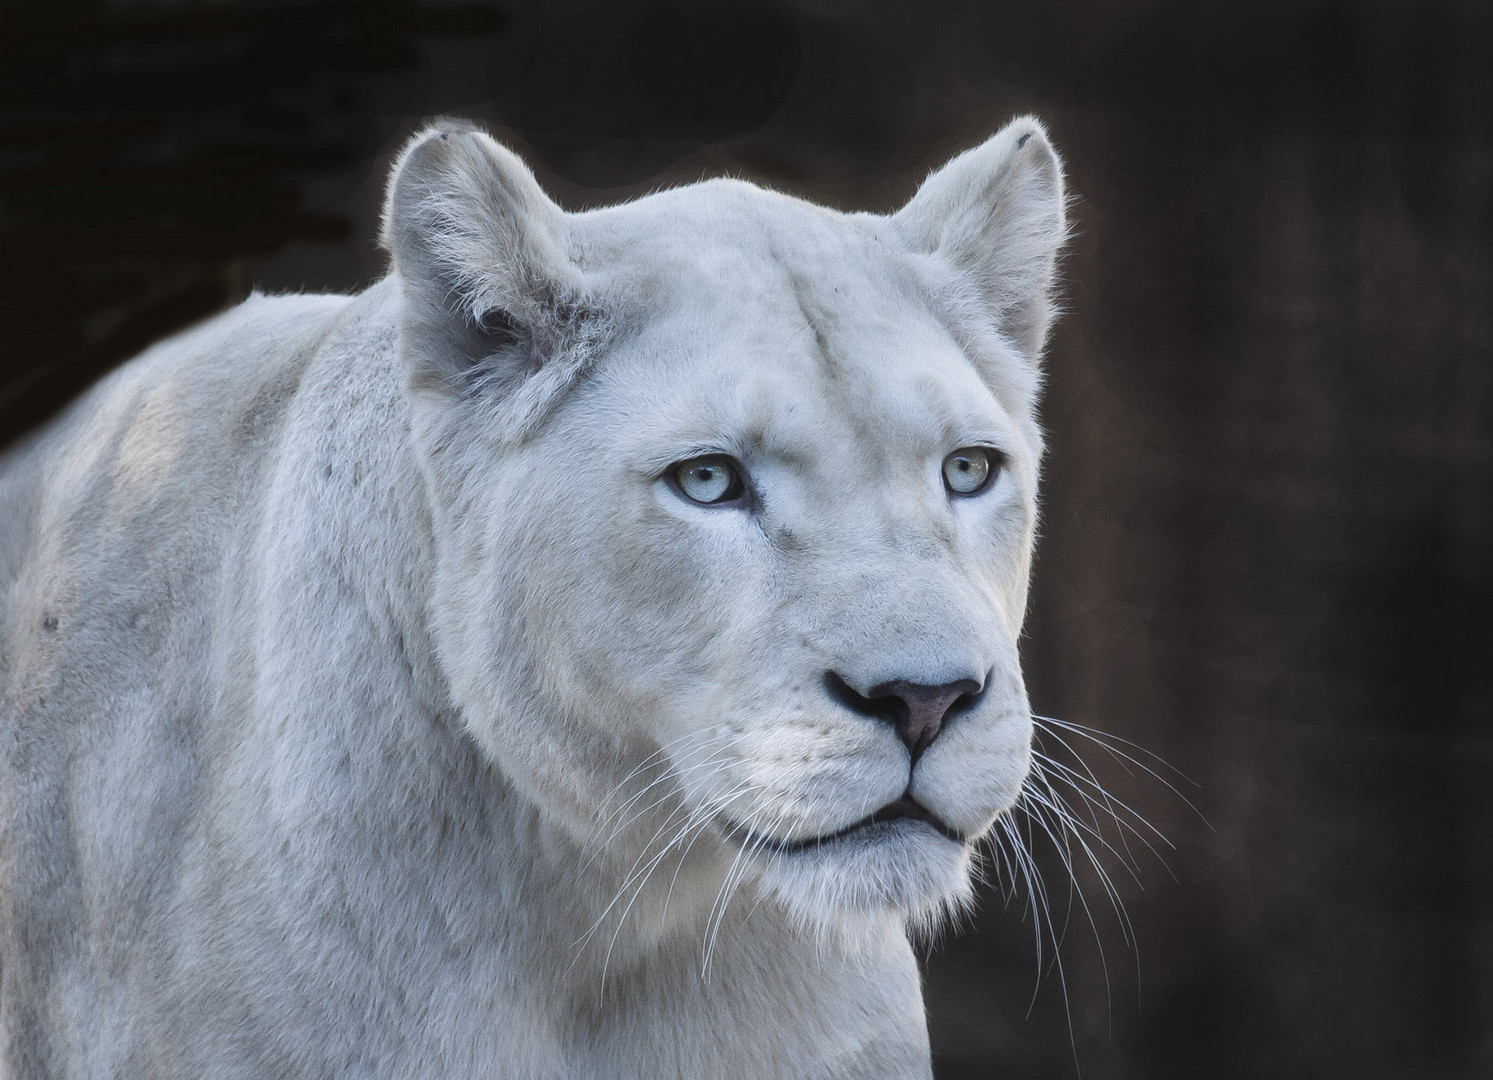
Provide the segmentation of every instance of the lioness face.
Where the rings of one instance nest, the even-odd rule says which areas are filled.
[[[594,843],[599,805],[639,855],[712,845],[806,921],[826,925],[859,910],[927,917],[967,896],[972,846],[1017,798],[1028,768],[1031,721],[1017,654],[1032,544],[1040,441],[1034,421],[1035,346],[1045,332],[1052,254],[1063,230],[1055,159],[1044,141],[1030,149],[1014,126],[962,161],[969,176],[934,177],[908,209],[891,218],[840,215],[739,183],[713,182],[562,221],[571,285],[612,322],[585,363],[521,436],[493,434],[494,405],[432,390],[422,406],[435,500],[449,511],[439,605],[452,680],[475,733],[527,794]],[[970,266],[960,228],[998,244],[1033,176],[1051,234],[1034,250],[1028,229]],[[531,365],[544,369],[540,332],[509,313],[503,331]],[[1038,297],[1014,295],[1030,268],[1012,269],[998,298],[1000,260],[1038,260]],[[573,317],[550,340],[581,333]]]

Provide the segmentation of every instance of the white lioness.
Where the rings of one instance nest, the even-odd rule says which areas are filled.
[[[0,746],[0,1073],[10,1077],[428,1077],[607,1078],[928,1077],[929,1047],[909,929],[967,901],[973,845],[1016,800],[1028,768],[1031,721],[1018,663],[1041,443],[1033,412],[1064,210],[1060,164],[1037,122],[1023,118],[934,174],[897,214],[840,214],[736,181],[713,181],[582,214],[557,209],[518,159],[479,131],[440,123],[413,140],[393,172],[384,225],[392,272],[360,296],[261,297],[145,353],[7,462],[0,490]]]

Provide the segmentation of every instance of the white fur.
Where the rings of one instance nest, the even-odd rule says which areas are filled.
[[[396,167],[384,225],[392,274],[360,296],[259,298],[152,350],[111,377],[32,445],[8,458],[0,482],[0,741],[0,1073],[10,1076],[928,1077],[928,1044],[908,931],[969,899],[970,847],[908,820],[791,854],[774,845],[837,832],[909,788],[909,754],[888,724],[851,712],[825,690],[827,670],[862,690],[885,681],[988,680],[978,708],[954,718],[910,773],[911,794],[973,841],[1011,806],[1026,774],[1031,723],[1018,664],[1041,446],[1033,411],[1064,211],[1059,163],[1037,123],[1024,118],[935,174],[896,216],[842,215],[738,182],[713,181],[586,214],[560,212],[511,153],[463,125],[440,124],[414,139]],[[689,504],[661,479],[670,463],[716,451],[744,461],[760,501],[753,510]],[[973,443],[1002,449],[1006,467],[986,494],[953,500],[940,481],[943,455]]]

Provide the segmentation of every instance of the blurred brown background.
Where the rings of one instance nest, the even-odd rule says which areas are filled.
[[[141,346],[261,289],[358,289],[383,270],[372,240],[384,168],[418,118],[447,111],[480,119],[526,156],[556,199],[577,209],[707,175],[738,174],[847,209],[892,209],[930,168],[1025,110],[1042,115],[1068,162],[1078,231],[1065,264],[1068,309],[1049,352],[1047,506],[1026,650],[1034,706],[1045,715],[1101,728],[1158,754],[1189,779],[1155,766],[1200,812],[1152,776],[1091,746],[1084,755],[1109,787],[1171,838],[1162,862],[1133,842],[1135,872],[1100,852],[1131,919],[1136,948],[1080,854],[1079,882],[1095,921],[1068,895],[1062,850],[1038,845],[1063,944],[1036,949],[1031,914],[993,885],[972,928],[945,938],[927,957],[928,997],[939,1078],[1493,1077],[1493,619],[1489,598],[1493,551],[1493,8],[1470,2],[871,3],[630,0],[610,3],[8,2],[0,9],[0,443],[13,441]]]

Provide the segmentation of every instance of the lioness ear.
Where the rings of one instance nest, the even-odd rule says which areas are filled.
[[[904,240],[913,250],[940,256],[975,284],[978,301],[992,318],[997,330],[1031,363],[1039,361],[1052,317],[1057,254],[1067,235],[1062,165],[1039,121],[1026,116],[1011,123],[981,145],[962,154],[931,175],[908,204],[891,218]]]
[[[406,294],[404,349],[412,367],[412,387],[451,391],[478,385],[500,391],[511,388],[552,361],[562,362],[585,310],[580,272],[566,253],[567,215],[544,194],[522,160],[481,131],[462,121],[441,120],[414,136],[394,166],[385,205],[381,237]]]

